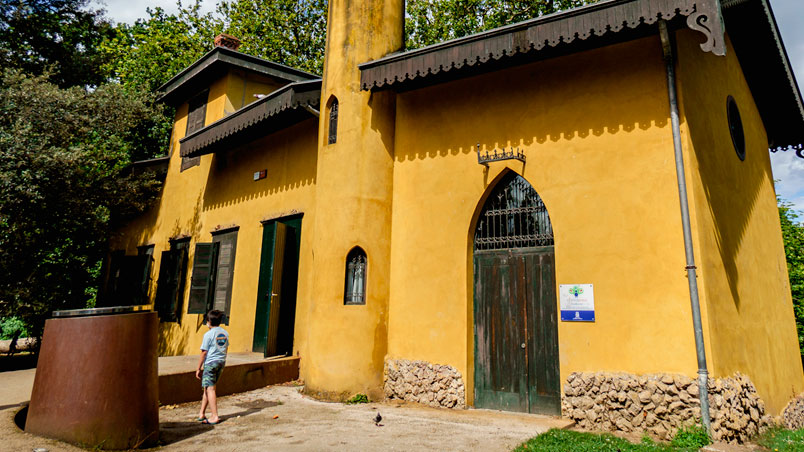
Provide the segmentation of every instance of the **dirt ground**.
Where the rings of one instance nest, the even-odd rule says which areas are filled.
[[[568,426],[567,421],[549,417],[482,410],[443,410],[403,404],[377,403],[354,405],[321,402],[301,395],[298,386],[273,386],[221,398],[219,404],[222,422],[214,427],[195,422],[199,404],[193,403],[160,408],[160,447],[153,450],[166,451],[327,451],[333,450],[356,451],[509,451],[524,441],[554,427],[559,428]],[[27,451],[43,448],[49,451],[77,452],[81,449],[56,441],[33,436],[20,431],[13,422],[15,407],[0,411],[0,451]],[[383,416],[379,427],[373,420],[378,412]]]

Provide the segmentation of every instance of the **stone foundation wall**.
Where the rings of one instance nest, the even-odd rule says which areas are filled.
[[[660,439],[670,439],[680,427],[700,422],[700,408],[697,382],[683,375],[660,374],[640,376],[623,373],[573,373],[567,379],[562,400],[563,415],[574,420],[581,428],[592,430],[635,432],[644,432]],[[734,378],[709,379],[709,397],[713,440],[736,443],[745,442],[771,423],[771,418],[765,415],[764,403],[760,399],[753,384],[747,377],[737,374]]]
[[[386,360],[384,367],[384,391],[387,399],[397,399],[424,404],[435,407],[456,408],[465,409],[465,386],[460,372],[453,366],[433,364],[423,361],[395,360]]]
[[[781,422],[786,428],[793,429],[800,429],[804,428],[804,394],[801,394],[790,402],[782,413]]]

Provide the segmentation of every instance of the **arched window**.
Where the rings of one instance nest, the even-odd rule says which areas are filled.
[[[552,225],[545,205],[541,198],[531,185],[523,178],[512,171],[500,180],[488,197],[478,220],[475,232],[474,245],[475,250],[508,249],[554,245]]]
[[[328,140],[328,144],[332,144],[336,143],[337,139],[338,110],[338,102],[337,98],[333,96],[330,101],[329,110],[329,119]]]
[[[362,305],[366,303],[366,283],[367,257],[365,251],[359,247],[355,247],[348,253],[346,261],[346,271],[344,301],[344,305]]]

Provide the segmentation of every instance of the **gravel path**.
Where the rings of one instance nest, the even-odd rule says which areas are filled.
[[[162,407],[160,411],[160,451],[325,451],[334,450],[357,451],[509,451],[522,442],[553,427],[560,428],[568,426],[568,421],[550,417],[481,410],[450,410],[389,403],[375,403],[359,405],[320,402],[301,395],[297,386],[272,386],[253,391],[221,398],[219,403],[222,422],[214,427],[194,422],[198,407],[196,403]],[[13,423],[14,408],[0,412],[0,435],[3,439],[1,450],[23,451],[41,447],[51,452],[82,450],[59,442],[38,438],[20,431]],[[376,426],[373,420],[378,411],[382,416],[381,426]]]

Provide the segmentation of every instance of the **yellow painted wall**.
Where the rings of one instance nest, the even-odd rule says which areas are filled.
[[[699,51],[699,35],[686,31],[678,34],[678,62],[679,87],[685,122],[685,142],[691,205],[696,213],[696,254],[702,285],[701,296],[708,312],[709,366],[714,377],[729,376],[738,371],[750,376],[771,414],[777,415],[792,397],[804,390],[804,379],[799,352],[792,304],[765,129],[730,42],[725,58]],[[729,133],[726,105],[729,94],[737,101],[745,131],[746,145],[745,162],[738,158]]]
[[[162,251],[169,249],[169,238],[189,235],[191,239],[187,277],[181,323],[160,323],[160,355],[196,354],[205,328],[201,315],[187,315],[187,297],[195,242],[211,242],[213,229],[239,225],[230,316],[231,352],[251,351],[262,240],[262,220],[304,212],[301,238],[300,275],[311,274],[311,241],[313,229],[317,150],[317,123],[313,118],[239,148],[222,153],[202,156],[200,165],[180,173],[179,140],[185,135],[187,118],[187,103],[178,107],[172,138],[172,153],[162,195],[156,206],[121,230],[112,242],[111,249],[125,249],[130,254],[135,254],[137,245],[155,244],[151,297],[153,301]],[[211,85],[206,120],[207,125],[223,117],[226,106],[232,104],[232,99],[227,93],[238,92],[229,85],[238,78],[225,76]],[[267,179],[253,182],[253,172],[267,169]],[[300,283],[298,297],[309,297],[308,283]]]
[[[240,70],[231,70],[227,76],[227,100],[225,106],[225,115],[230,114],[251,103],[258,100],[254,94],[268,94],[280,88],[285,84],[267,77]]]
[[[336,96],[339,102],[338,136],[336,144],[327,145],[328,111],[323,106],[319,126],[319,150],[316,204],[316,232],[313,244],[315,267],[310,300],[300,299],[296,315],[307,318],[307,329],[302,338],[297,332],[296,339],[302,345],[301,373],[309,390],[327,392],[362,392],[376,398],[381,396],[383,362],[386,354],[387,314],[390,268],[390,232],[392,199],[394,100],[393,93],[374,94],[361,91],[358,64],[385,55],[402,47],[403,0],[341,0],[330,4],[324,78],[321,105],[326,107],[331,96]],[[367,254],[367,302],[360,306],[344,306],[345,258],[354,246],[361,246]]]
[[[572,371],[676,372],[694,376],[697,369],[687,284],[664,68],[658,36],[644,39],[400,94],[397,99],[388,356],[393,359],[414,359],[455,366],[468,382],[467,402],[472,404],[474,360],[472,249],[474,219],[482,205],[482,198],[506,168],[523,175],[544,199],[555,231],[556,284],[594,283],[596,318],[594,323],[559,323],[560,368],[562,381]],[[492,163],[489,170],[478,164],[474,146],[479,142],[482,149],[519,148],[525,152],[527,164],[514,161]]]

